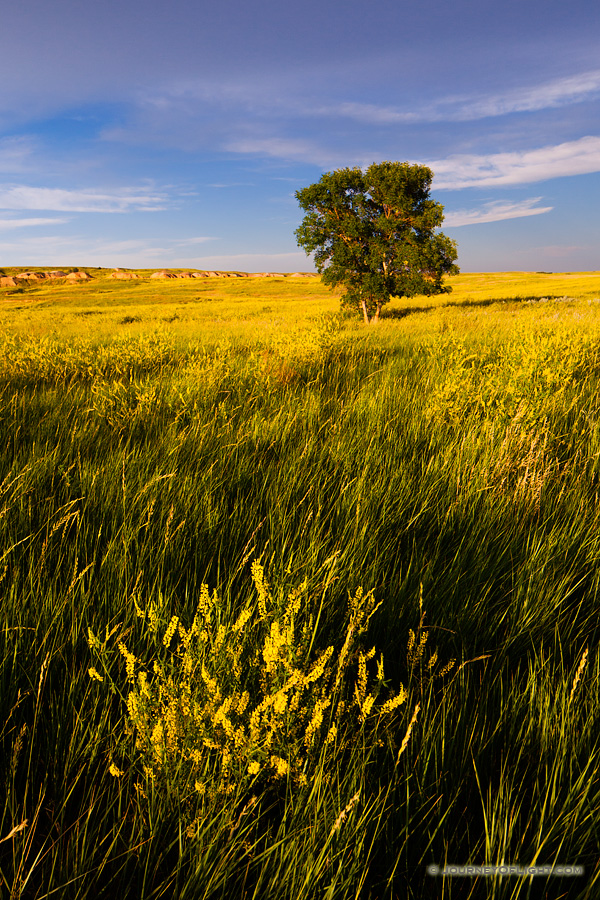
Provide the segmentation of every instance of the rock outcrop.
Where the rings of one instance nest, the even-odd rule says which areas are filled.
[[[87,281],[91,280],[91,276],[87,273],[83,271],[76,271],[68,274],[65,279],[67,282],[72,283]]]
[[[46,277],[46,273],[32,272],[22,272],[12,276],[18,281],[27,281],[38,282],[44,280]]]
[[[61,270],[53,270],[51,271],[30,271],[18,272],[11,276],[3,276],[0,280],[0,286],[5,287],[15,287],[21,284],[32,284],[51,281],[55,281],[64,279],[67,283],[76,283],[91,280],[91,276],[86,272],[80,270],[68,273]]]
[[[251,273],[246,277],[257,278],[272,278],[285,277],[280,273],[261,272],[263,273]]]

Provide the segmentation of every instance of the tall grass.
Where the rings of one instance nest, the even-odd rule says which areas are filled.
[[[446,308],[392,318],[367,335],[340,317],[312,318],[287,329],[207,343],[161,332],[117,341],[56,335],[37,341],[7,331],[0,382],[0,498],[2,622],[1,632],[0,881],[6,897],[258,898],[595,897],[599,892],[600,735],[598,598],[600,426],[597,397],[600,357],[594,307],[584,298],[570,302]],[[583,865],[582,875],[457,877],[427,874],[430,865]]]

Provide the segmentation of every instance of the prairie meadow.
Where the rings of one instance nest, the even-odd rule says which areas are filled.
[[[600,273],[509,273],[456,275],[451,295],[392,300],[374,327],[339,311],[339,298],[314,277],[176,279],[111,279],[107,270],[90,270],[90,282],[23,283],[0,289],[0,587],[3,614],[0,629],[0,896],[8,898],[110,898],[212,900],[219,898],[411,898],[519,900],[598,897],[600,890]],[[465,872],[465,866],[493,867],[487,874]]]

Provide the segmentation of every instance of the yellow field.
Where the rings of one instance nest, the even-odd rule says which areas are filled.
[[[115,280],[95,269],[88,283],[9,284],[0,291],[0,592],[0,722],[0,894],[16,898],[199,898],[423,898],[431,895],[430,864],[472,861],[487,865],[578,864],[586,878],[536,878],[537,896],[593,900],[600,895],[597,824],[600,814],[600,273],[465,274],[453,279],[452,294],[392,300],[377,326],[340,313],[339,298],[315,278],[235,278]],[[489,900],[531,899],[530,877],[486,884]],[[483,895],[471,879],[455,879],[447,900],[478,896]]]
[[[168,333],[172,338],[213,343],[226,339],[263,340],[269,335],[304,328],[321,315],[335,313],[339,308],[339,292],[331,292],[318,277],[304,279],[285,276],[270,278],[216,278],[160,281],[150,280],[151,270],[135,270],[141,279],[133,281],[112,280],[108,271],[89,269],[92,280],[82,284],[45,283],[0,289],[0,330],[6,335],[30,337],[87,338],[102,342],[118,336],[134,336],[158,332]],[[510,273],[466,273],[448,280],[454,290],[448,295],[394,299],[384,310],[386,329],[397,336],[399,331],[415,335],[450,327],[473,329],[505,327],[517,316],[521,319],[534,318],[539,322],[560,319],[595,326],[600,306],[600,272],[543,274],[514,272]],[[4,269],[8,276],[18,269]]]

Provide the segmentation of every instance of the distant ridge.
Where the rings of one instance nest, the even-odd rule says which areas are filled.
[[[245,278],[318,278],[317,273],[303,272],[286,273],[268,272],[257,272],[253,273],[236,271],[154,269],[130,269],[116,268],[112,270],[104,267],[86,267],[81,269],[69,267],[62,269],[15,267],[0,268],[0,287],[17,287],[24,284],[29,284],[55,282],[74,283],[89,281],[93,278],[108,278],[116,280],[136,280],[148,278],[157,280],[166,279]]]

